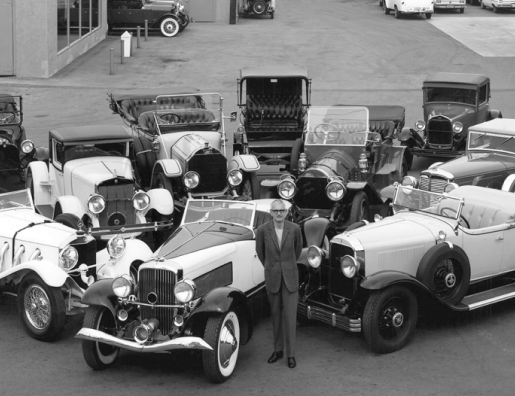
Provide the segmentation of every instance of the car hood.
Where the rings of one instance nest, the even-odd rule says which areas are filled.
[[[36,240],[38,245],[61,247],[77,238],[76,231],[73,229],[58,223],[52,221],[47,218],[36,213],[30,209],[19,209],[0,213],[0,221],[2,225],[0,228],[0,237],[5,238],[16,238],[17,243],[26,242],[34,243]]]
[[[121,157],[96,157],[94,158],[87,158],[69,161],[65,166],[64,176],[65,180],[71,180],[72,184],[72,193],[79,184],[84,184],[93,188],[97,185],[104,181],[119,177],[129,179],[133,179],[132,171],[132,167],[129,159]]]
[[[475,116],[475,107],[470,105],[460,104],[442,104],[440,103],[436,104],[427,104],[426,107],[427,120],[435,116],[442,115],[447,117],[451,119],[451,121],[459,121],[463,123],[465,119],[466,120]]]
[[[497,171],[503,171],[507,169],[515,169],[515,158],[495,153],[468,153],[468,154],[438,166],[432,171],[442,170],[450,173],[454,176],[454,180],[463,177],[481,174],[486,174],[493,173]]]

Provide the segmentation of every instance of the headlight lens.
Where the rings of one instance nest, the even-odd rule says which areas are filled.
[[[185,186],[189,189],[193,189],[197,187],[199,183],[200,179],[200,177],[197,173],[193,171],[189,171],[184,175],[183,180]]]
[[[418,180],[415,177],[411,176],[405,176],[402,180],[402,186],[408,186],[414,188],[418,188],[419,182],[418,184]]]
[[[342,272],[346,277],[350,278],[354,277],[359,269],[359,263],[354,257],[347,255],[342,258],[341,259],[341,268]]]
[[[126,248],[126,244],[125,240],[121,237],[117,235],[113,237],[108,241],[107,246],[108,252],[111,258],[116,259],[120,257],[124,254]]]
[[[311,246],[308,248],[307,257],[308,263],[315,269],[320,267],[322,260],[324,255],[322,250],[319,247],[315,246]]]
[[[33,142],[29,140],[24,140],[21,145],[21,149],[23,152],[23,153],[27,154],[31,153],[34,149],[34,145]]]
[[[418,120],[415,124],[415,128],[417,131],[421,131],[425,129],[426,125],[424,121],[420,120]]]
[[[105,199],[100,195],[96,194],[89,197],[88,202],[88,209],[91,213],[96,214],[100,213],[101,212],[105,209]]]
[[[284,179],[279,183],[277,187],[280,197],[287,200],[292,198],[296,195],[297,188],[293,180],[294,179]]]
[[[197,290],[195,283],[191,280],[187,279],[177,283],[174,288],[174,293],[177,300],[182,303],[186,303],[190,301],[194,298],[196,293],[196,288]]]
[[[137,210],[143,210],[147,209],[150,203],[150,197],[144,192],[137,192],[134,196],[132,200],[133,202],[133,207]]]
[[[463,131],[463,124],[460,122],[454,122],[453,125],[453,131],[456,135],[457,134]]]
[[[342,182],[340,181],[330,181],[326,188],[326,194],[329,199],[333,201],[338,201],[342,199],[345,195],[346,193],[346,189]]]
[[[229,184],[229,185],[234,186],[232,187],[238,186],[242,183],[243,179],[243,175],[241,171],[236,169],[232,170],[228,173],[227,180]]]
[[[77,264],[79,257],[77,250],[72,246],[68,246],[60,252],[59,257],[59,263],[62,268],[68,270],[72,268]]]
[[[122,276],[114,279],[112,285],[112,289],[114,293],[117,297],[124,298],[128,297],[131,294],[132,290],[132,282],[131,280],[127,278],[128,277],[124,275]]]

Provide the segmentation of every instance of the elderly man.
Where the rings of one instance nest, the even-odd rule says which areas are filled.
[[[259,258],[264,267],[266,288],[268,293],[271,309],[273,323],[274,345],[274,351],[267,363],[274,363],[283,357],[283,345],[286,344],[287,363],[289,368],[296,368],[295,354],[296,324],[296,317],[298,298],[298,277],[297,260],[301,253],[302,247],[302,237],[300,227],[296,224],[286,221],[287,210],[284,202],[280,200],[273,200],[270,211],[273,220],[260,226],[256,233],[256,251]]]

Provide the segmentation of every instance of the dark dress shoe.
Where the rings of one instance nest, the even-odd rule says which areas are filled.
[[[288,357],[288,363],[287,363],[289,368],[293,368],[292,369],[296,367],[296,361],[294,357]]]
[[[271,356],[268,360],[268,363],[274,363],[278,360],[282,358],[283,358],[283,351],[277,351],[279,352],[274,351]]]

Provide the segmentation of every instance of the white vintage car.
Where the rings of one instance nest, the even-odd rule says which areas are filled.
[[[108,255],[115,251],[120,238],[115,236],[108,244],[109,249],[96,253],[96,242],[94,238],[36,213],[29,190],[22,190],[0,194],[0,293],[17,296],[18,309],[23,325],[32,337],[43,340],[50,340],[58,338],[64,328],[66,316],[81,312],[85,306],[80,301],[84,291],[95,279],[108,278],[123,274],[130,274],[129,254],[125,259],[118,259],[115,266]],[[135,240],[130,243],[130,252],[150,250],[143,242]]]
[[[419,306],[440,305],[454,311],[469,311],[515,297],[515,197],[513,193],[474,186],[461,186],[446,194],[438,194],[397,185],[393,205],[395,215],[335,236],[331,241],[328,253],[315,246],[309,248],[307,257],[310,266],[301,286],[299,314],[302,318],[322,321],[352,332],[362,332],[372,350],[381,353],[389,353],[403,348],[415,331]]]
[[[426,19],[430,19],[434,11],[434,0],[379,0],[379,5],[382,6],[384,11],[386,15],[389,15],[392,10],[396,19],[400,19],[402,14],[425,14]]]
[[[143,261],[138,270],[138,285],[125,277],[95,282],[85,293],[82,302],[89,305],[84,320],[84,325],[76,337],[82,339],[83,354],[87,365],[96,370],[104,369],[115,364],[121,348],[138,353],[155,353],[172,352],[178,349],[201,349],[204,370],[207,377],[214,382],[222,382],[230,377],[236,366],[240,346],[248,342],[252,334],[254,314],[265,309],[267,304],[264,280],[264,269],[255,252],[255,228],[272,219],[269,211],[271,200],[245,201],[199,200],[188,200],[181,225],[167,241],[153,254],[135,254],[133,258]]]
[[[31,190],[37,210],[42,214],[77,229],[82,228],[99,239],[107,240],[114,235],[137,236],[145,232],[160,232],[166,235],[172,227],[173,199],[168,191],[161,189],[154,189],[146,192],[136,183],[132,166],[134,159],[132,148],[132,136],[128,128],[121,126],[99,125],[95,126],[66,127],[50,131],[49,136],[49,144],[50,156],[48,165],[43,162],[33,162],[29,164],[26,179],[26,186]]]
[[[436,13],[436,10],[445,9],[450,9],[459,10],[460,13],[464,13],[466,6],[466,1],[464,0],[434,0],[434,8]]]
[[[480,7],[483,9],[488,8],[492,8],[493,12],[496,13],[500,12],[503,10],[507,10],[507,11],[515,9],[515,0],[480,0]]]

